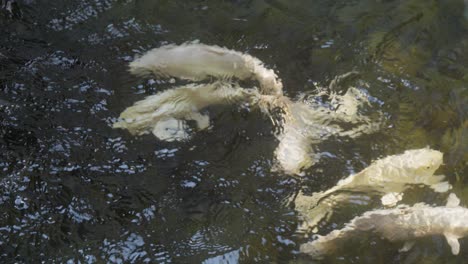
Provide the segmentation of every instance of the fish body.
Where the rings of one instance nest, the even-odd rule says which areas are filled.
[[[316,240],[303,244],[300,248],[301,252],[309,255],[315,258],[320,258],[326,255],[331,254],[337,250],[340,244],[344,243],[350,238],[362,235],[362,232],[372,232],[392,242],[401,241],[406,241],[403,251],[410,249],[414,239],[435,235],[444,235],[454,255],[459,254],[460,248],[458,239],[468,235],[468,209],[463,207],[459,206],[459,200],[453,193],[449,197],[447,206],[432,207],[425,204],[417,204],[411,207],[403,205],[393,209],[384,209],[367,212],[353,219],[342,229],[333,231],[327,235],[323,236],[318,236]]]
[[[236,78],[242,80],[253,79],[258,81],[264,94],[282,95],[282,84],[273,70],[266,68],[260,60],[247,54],[231,50],[217,46],[213,46],[197,43],[186,43],[181,45],[166,45],[149,51],[139,58],[130,63],[130,72],[136,75],[143,75],[152,73],[158,76],[168,77],[168,76],[195,81],[206,80],[212,77],[219,79],[227,79]]]

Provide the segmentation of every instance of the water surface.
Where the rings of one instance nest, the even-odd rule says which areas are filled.
[[[468,172],[468,23],[463,0],[438,1],[430,0],[283,1],[279,0],[249,1],[214,1],[87,0],[83,1],[3,0],[0,5],[0,255],[3,263],[57,262],[82,263],[218,263],[228,260],[232,263],[294,263],[311,261],[298,254],[299,245],[306,240],[294,234],[298,219],[289,199],[300,188],[313,192],[331,187],[340,179],[364,168],[373,160],[409,149],[428,146],[445,152],[445,166],[438,172],[445,174],[464,205],[468,206],[467,176]],[[269,119],[260,113],[236,106],[212,108],[213,129],[198,134],[186,143],[162,142],[151,136],[132,137],[127,131],[111,129],[111,124],[125,108],[147,96],[171,87],[167,79],[139,79],[127,73],[127,65],[136,55],[168,43],[178,44],[193,40],[227,47],[256,56],[276,71],[283,81],[286,95],[294,98],[326,86],[338,75],[354,70],[361,75],[342,84],[337,92],[342,93],[351,85],[365,90],[376,99],[375,110],[385,114],[384,124],[379,132],[357,138],[331,137],[314,148],[323,158],[300,179],[271,171],[274,164],[273,152],[277,145]],[[409,253],[398,253],[399,245],[368,235],[322,263],[462,263],[468,256],[468,239],[461,239],[461,255],[453,257],[443,237],[422,238]],[[342,207],[321,233],[340,227],[354,216],[378,206],[378,198]],[[406,193],[404,203],[445,204],[446,194],[435,194],[429,189],[413,188]]]

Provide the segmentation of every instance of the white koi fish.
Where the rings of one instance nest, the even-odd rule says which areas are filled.
[[[349,197],[345,192],[358,193],[375,193],[383,195],[383,200],[384,205],[390,205],[401,199],[401,193],[411,185],[417,184],[422,185],[426,185],[438,192],[447,192],[451,187],[447,181],[443,181],[444,176],[440,175],[433,175],[443,161],[443,152],[426,148],[421,149],[407,150],[402,154],[389,156],[374,162],[371,165],[360,172],[339,181],[337,185],[325,191],[314,193],[310,196],[305,196],[301,191],[296,197],[294,201],[295,207],[303,221],[301,226],[298,228],[299,232],[316,228],[319,222],[327,215],[328,217],[332,214],[334,205],[345,202]]]
[[[278,78],[274,71],[266,68],[260,60],[247,54],[231,50],[217,46],[212,46],[196,43],[187,43],[180,45],[166,45],[149,51],[139,58],[130,63],[130,72],[136,75],[144,75],[150,73],[160,76],[166,77],[170,76],[188,80],[196,81],[205,80],[213,77],[219,79],[226,79],[237,78],[241,80],[253,79],[258,81],[263,94],[282,95],[282,82]]]
[[[143,100],[139,101],[121,113],[120,120],[113,125],[114,128],[126,128],[131,134],[140,135],[151,132],[160,139],[168,141],[188,139],[186,120],[194,120],[199,130],[207,129],[210,124],[209,116],[200,112],[208,106],[215,105],[231,104],[244,100],[248,100],[257,91],[244,89],[236,85],[224,82],[216,82],[208,84],[191,84],[164,91],[148,97]]]
[[[335,230],[324,236],[320,236],[315,240],[301,245],[300,251],[315,258],[321,258],[334,252],[339,248],[340,244],[344,243],[350,238],[362,235],[362,232],[372,232],[392,242],[402,241],[406,242],[401,251],[409,251],[414,243],[414,239],[435,235],[444,235],[454,255],[458,255],[460,250],[460,245],[458,239],[463,237],[468,236],[468,209],[458,205],[460,201],[453,192],[449,197],[446,206],[432,207],[425,204],[417,204],[411,207],[403,205],[393,209],[385,209],[370,211],[353,219],[340,230]]]

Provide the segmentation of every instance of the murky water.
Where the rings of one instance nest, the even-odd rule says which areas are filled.
[[[468,205],[468,98],[468,14],[463,0],[311,1],[210,1],[89,0],[83,1],[2,0],[0,6],[0,256],[2,263],[62,262],[77,263],[224,263],[269,263],[310,262],[297,252],[304,239],[295,235],[297,220],[294,209],[288,202],[298,189],[317,191],[332,187],[338,180],[364,168],[373,160],[408,149],[428,146],[445,152],[445,165],[439,172],[445,174],[464,205]],[[146,96],[170,87],[166,80],[134,78],[127,71],[128,62],[146,50],[169,43],[181,43],[194,40],[224,46],[256,56],[277,72],[284,82],[286,94],[293,98],[326,86],[335,76],[354,70],[361,74],[341,85],[341,93],[351,86],[365,90],[376,99],[375,110],[385,114],[384,126],[379,132],[357,138],[332,136],[314,148],[323,157],[299,179],[270,171],[274,164],[273,153],[278,143],[268,118],[261,114],[238,107],[224,106],[213,109],[213,129],[197,134],[188,143],[162,142],[151,136],[132,137],[127,131],[111,129],[111,124],[123,109]],[[464,263],[468,255],[468,239],[461,239],[461,254],[453,257],[443,237],[422,238],[410,252],[398,253],[400,245],[369,235],[342,249],[322,263]],[[321,234],[340,227],[354,216],[378,206],[378,199],[371,198],[339,209]],[[404,203],[423,202],[443,205],[447,194],[435,194],[429,189],[413,188],[405,194]]]

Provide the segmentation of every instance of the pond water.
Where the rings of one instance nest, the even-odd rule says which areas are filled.
[[[313,261],[297,252],[305,239],[296,235],[297,215],[289,199],[300,189],[318,191],[330,188],[339,180],[366,167],[377,158],[427,146],[444,152],[444,166],[436,173],[445,174],[465,207],[468,203],[468,9],[463,0],[351,0],[341,1],[232,0],[228,1],[140,0],[84,0],[78,1],[2,0],[0,8],[0,258],[2,263],[254,263],[307,263]],[[319,163],[306,170],[303,177],[291,177],[271,170],[275,162],[273,153],[278,143],[268,118],[260,113],[233,106],[212,108],[213,128],[197,134],[188,142],[163,142],[150,135],[133,137],[127,131],[111,129],[112,124],[124,109],[147,96],[173,86],[165,79],[132,77],[128,72],[128,64],[134,57],[152,48],[171,43],[179,44],[195,40],[212,45],[219,45],[256,56],[277,72],[284,84],[285,94],[292,98],[326,87],[336,76],[355,70],[361,75],[341,85],[342,92],[352,86],[364,89],[379,102],[373,106],[384,114],[384,123],[379,131],[356,138],[330,137],[313,148],[323,155]],[[369,235],[326,259],[322,263],[464,263],[468,257],[468,239],[461,239],[461,255],[453,256],[443,237],[435,236],[419,240],[411,251],[400,254],[401,243],[394,243]],[[379,206],[379,199],[371,196],[369,202],[341,207],[320,234],[341,227],[353,217]],[[448,194],[436,194],[427,188],[411,188],[404,196],[404,203],[424,202],[443,205]]]

